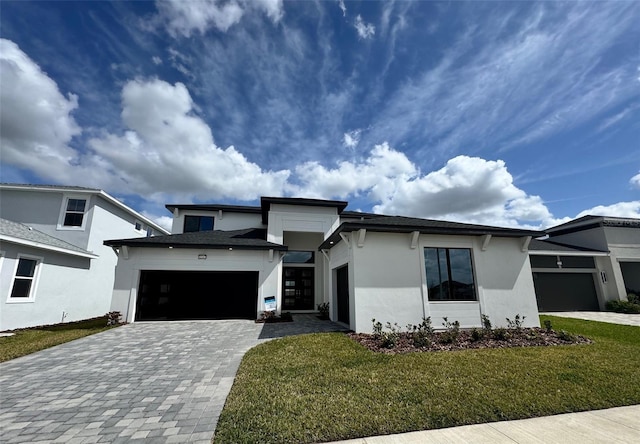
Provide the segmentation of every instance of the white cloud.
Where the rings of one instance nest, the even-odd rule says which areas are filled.
[[[347,10],[345,5],[344,0],[339,0],[338,3],[338,5],[342,12],[344,18],[346,15]]]
[[[154,222],[163,228],[171,232],[173,223],[173,217],[169,216],[158,216],[148,212],[144,211],[141,214]]]
[[[531,196],[514,185],[512,176],[502,160],[492,161],[475,157],[459,156],[448,161],[445,167],[422,176],[418,169],[405,155],[384,143],[375,147],[367,158],[339,163],[336,168],[329,169],[316,162],[309,162],[297,167],[295,172],[302,184],[289,191],[296,195],[329,198],[346,198],[350,196],[366,195],[369,201],[378,202],[373,211],[384,214],[412,216],[502,226],[539,228],[556,224],[563,220],[555,219],[539,196]]]
[[[282,0],[215,0],[195,1],[173,0],[156,1],[158,13],[154,20],[164,25],[173,37],[181,36],[189,37],[196,31],[203,35],[212,28],[225,32],[232,26],[238,23],[248,10],[259,10],[264,12],[275,24],[281,19],[284,13]]]
[[[638,201],[621,202],[609,205],[600,205],[581,212],[575,217],[582,217],[588,215],[593,215],[617,217],[640,218],[640,200]]]
[[[640,189],[640,173],[631,178],[630,180],[630,184],[635,188],[636,188]]]
[[[161,202],[167,195],[180,196],[187,199],[197,198],[208,199],[233,198],[243,200],[255,199],[262,194],[280,195],[289,176],[289,171],[264,171],[257,165],[249,161],[232,146],[225,149],[217,147],[214,143],[210,128],[202,119],[194,114],[194,104],[186,87],[180,83],[173,85],[160,80],[135,80],[127,83],[122,92],[123,107],[122,118],[128,130],[121,136],[111,134],[90,140],[89,144],[98,156],[109,164],[117,179],[113,185],[117,192],[133,192]]]
[[[513,178],[502,160],[490,161],[476,157],[458,156],[448,161],[444,167],[423,176],[416,176],[407,181],[400,181],[392,194],[375,207],[375,211],[390,214],[396,214],[502,226],[538,226],[556,222],[539,196],[531,196],[513,184]]]
[[[39,175],[54,175],[57,180],[67,179],[64,175],[51,171],[54,166],[61,163],[69,163],[75,160],[76,152],[68,145],[73,138],[82,132],[71,113],[78,107],[78,97],[70,93],[65,97],[51,78],[13,42],[5,39],[0,39],[0,101],[2,108],[0,115],[0,138],[2,149],[2,162],[30,170]]]
[[[163,63],[161,58],[157,56],[153,56],[152,59],[152,60],[155,65],[159,65]]]
[[[334,197],[345,198],[350,195],[357,195],[365,191],[376,200],[384,198],[390,189],[395,188],[393,182],[405,180],[416,173],[415,165],[402,153],[394,150],[387,143],[376,145],[368,157],[358,162],[341,161],[335,169],[328,169],[316,162],[308,162],[296,167],[295,172],[303,185],[292,189],[293,194],[315,197]]]
[[[361,39],[367,39],[372,38],[375,34],[375,29],[374,25],[365,23],[361,16],[362,15],[357,15],[354,24],[355,29],[356,29],[358,34]]]
[[[355,130],[344,133],[343,138],[343,145],[348,148],[353,148],[357,147],[358,143],[359,143],[361,134],[361,130]]]

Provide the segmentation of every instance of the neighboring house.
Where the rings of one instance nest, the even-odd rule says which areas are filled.
[[[101,190],[77,187],[12,184],[0,184],[0,293],[0,330],[5,330],[77,320],[106,314],[110,307],[117,257],[110,248],[103,246],[103,240],[115,237],[143,237],[167,233],[169,232]]]
[[[150,238],[109,240],[104,243],[119,252],[111,309],[121,311],[128,321],[178,319],[257,318],[265,308],[265,298],[275,297],[278,312],[314,312],[320,303],[329,302],[331,319],[342,323],[359,332],[371,332],[372,317],[382,322],[396,322],[403,327],[408,323],[418,324],[423,317],[431,316],[434,326],[441,327],[442,317],[460,321],[462,327],[481,326],[481,314],[488,315],[495,325],[504,325],[506,317],[526,316],[525,326],[539,326],[539,321],[528,253],[529,241],[544,234],[538,231],[492,227],[412,218],[385,216],[346,211],[347,202],[314,199],[262,197],[260,207],[220,205],[166,205],[174,217],[172,235]]]
[[[594,216],[585,216],[578,219],[547,229],[549,237],[543,241],[533,241],[530,245],[530,258],[539,310],[547,311],[604,310],[606,302],[612,300],[626,300],[628,293],[640,294],[640,219]]]

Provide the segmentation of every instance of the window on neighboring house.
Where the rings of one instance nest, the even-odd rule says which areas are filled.
[[[184,219],[184,228],[183,232],[213,231],[214,223],[214,217],[210,216],[194,216],[186,215]]]
[[[29,299],[33,297],[34,282],[35,280],[36,272],[39,261],[35,259],[20,257],[18,261],[18,264],[13,282],[10,298],[15,299]]]
[[[136,221],[134,225],[136,231],[143,231],[143,226],[141,222]]]
[[[286,252],[283,258],[283,262],[286,263],[312,264],[314,263],[314,251],[297,251],[291,250]]]
[[[67,204],[64,218],[63,225],[69,227],[82,227],[83,221],[86,203],[86,199],[78,199],[70,198],[67,200]]]
[[[146,237],[152,237],[153,233],[153,229],[151,227],[147,226],[146,233]]]
[[[470,249],[456,248],[424,248],[424,257],[429,300],[434,301],[476,301],[475,281]]]

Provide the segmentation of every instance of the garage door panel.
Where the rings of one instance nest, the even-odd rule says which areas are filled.
[[[226,319],[230,318],[255,319],[257,314],[258,272],[219,272],[173,271],[142,271],[137,303],[136,320],[174,320],[197,319]]]
[[[541,311],[599,311],[599,305],[592,273],[548,273],[534,272],[533,275],[538,308]]]

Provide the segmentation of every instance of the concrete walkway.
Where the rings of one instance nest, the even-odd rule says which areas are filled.
[[[424,443],[461,444],[471,443],[484,444],[547,444],[554,443],[563,444],[618,443],[640,443],[640,406],[629,406],[609,409],[520,420],[489,423],[450,428],[340,441],[335,443],[348,444],[420,444]]]
[[[293,323],[263,324],[240,320],[135,323],[94,335],[0,364],[0,443],[124,443],[133,442],[178,443],[196,442],[209,444],[241,360],[248,349],[269,339],[300,333],[341,330],[337,324],[319,320],[313,315],[296,315]]]
[[[554,316],[574,318],[595,321],[619,324],[636,326],[640,326],[640,314],[627,314],[610,312],[590,311],[577,311],[573,312],[552,312],[540,313],[542,314]]]

